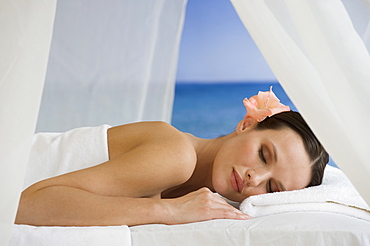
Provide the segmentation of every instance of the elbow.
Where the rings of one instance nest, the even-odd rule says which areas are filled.
[[[32,216],[32,210],[31,206],[32,202],[32,194],[26,190],[22,192],[19,202],[15,220],[15,224],[24,224],[33,225],[31,218]]]
[[[41,214],[46,212],[39,208],[40,202],[44,204],[44,200],[40,195],[39,191],[47,187],[40,187],[37,183],[29,187],[21,193],[15,220],[15,224],[19,224],[36,225],[34,226],[40,225],[42,225],[38,223],[38,218],[41,212]]]

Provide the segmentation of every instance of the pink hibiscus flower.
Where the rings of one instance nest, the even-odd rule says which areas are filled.
[[[246,107],[247,113],[245,117],[248,121],[249,125],[252,125],[258,122],[262,121],[266,118],[278,113],[290,110],[289,106],[287,106],[281,103],[272,90],[272,85],[269,91],[263,92],[259,91],[258,95],[253,96],[249,99],[245,98],[243,101],[244,106]]]

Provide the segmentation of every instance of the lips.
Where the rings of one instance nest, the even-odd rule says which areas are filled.
[[[238,172],[233,169],[230,180],[231,180],[231,185],[233,189],[237,192],[241,193],[244,187],[244,183],[242,178],[241,177]]]

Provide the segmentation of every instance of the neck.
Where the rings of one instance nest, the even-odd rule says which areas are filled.
[[[213,191],[214,191],[212,180],[213,164],[217,154],[222,145],[229,139],[235,135],[235,132],[231,133],[231,134],[220,137],[213,139],[206,139],[198,138],[188,133],[187,136],[192,143],[195,149],[197,156],[197,161],[196,166],[194,172],[192,176],[187,183],[193,191],[202,187],[207,187]]]

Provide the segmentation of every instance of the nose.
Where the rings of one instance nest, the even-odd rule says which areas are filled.
[[[247,185],[251,187],[256,187],[263,183],[267,182],[271,175],[271,172],[267,170],[263,169],[250,169],[246,172],[247,180]]]

